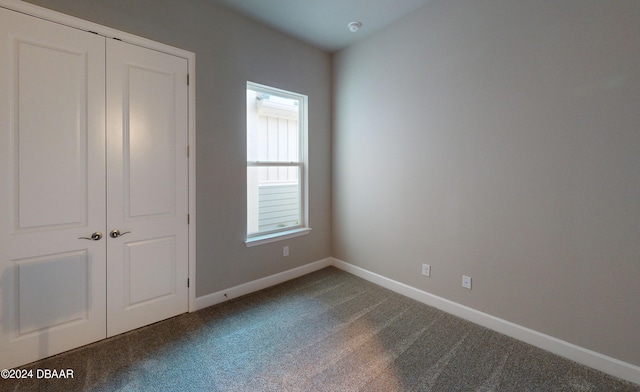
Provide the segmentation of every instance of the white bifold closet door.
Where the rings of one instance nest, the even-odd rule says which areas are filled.
[[[0,8],[0,368],[14,367],[188,311],[188,255],[187,60]]]
[[[107,307],[107,335],[111,336],[188,311],[188,215],[187,60],[114,40],[107,40],[107,223],[110,233],[107,243]],[[116,238],[111,238],[114,229],[126,234]]]

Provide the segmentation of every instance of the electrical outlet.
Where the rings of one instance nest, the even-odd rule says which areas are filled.
[[[471,290],[472,286],[472,278],[468,276],[463,275],[462,278],[462,287]]]
[[[430,265],[426,264],[422,264],[422,275],[430,277]]]
[[[283,249],[283,256],[288,256],[289,254],[289,248],[288,246],[284,246]]]

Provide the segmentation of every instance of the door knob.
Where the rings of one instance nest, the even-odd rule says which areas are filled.
[[[109,234],[110,237],[113,238],[117,238],[126,234],[130,233],[130,231],[122,232],[121,232],[117,229],[113,229]]]
[[[78,237],[78,239],[83,239],[96,241],[100,240],[103,236],[104,235],[100,232],[93,232],[90,237]]]

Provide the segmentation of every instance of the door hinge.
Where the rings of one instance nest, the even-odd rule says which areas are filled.
[[[187,217],[187,223],[190,224],[190,214],[188,214]]]
[[[187,157],[190,157],[190,146],[187,146]]]
[[[187,286],[189,289],[190,285],[190,280],[188,277],[187,282]]]
[[[189,87],[190,83],[190,76],[191,75],[187,74],[187,84]]]

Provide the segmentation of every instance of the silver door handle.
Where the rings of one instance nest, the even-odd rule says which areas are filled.
[[[130,231],[122,232],[121,232],[117,229],[113,229],[109,234],[110,237],[113,238],[117,238],[126,234],[131,233]]]
[[[103,236],[104,235],[100,232],[93,232],[90,237],[78,237],[78,239],[83,239],[96,241],[100,240]]]

